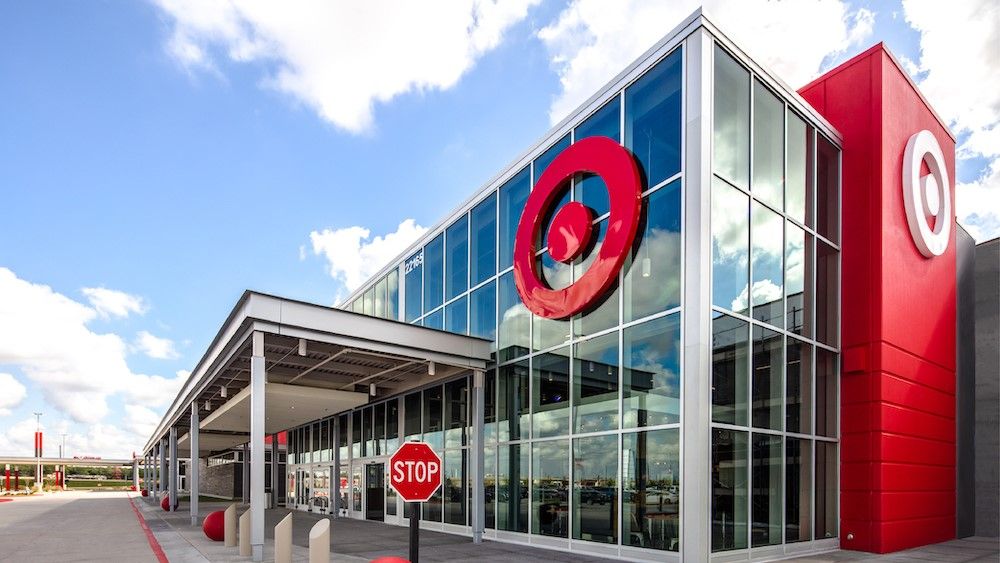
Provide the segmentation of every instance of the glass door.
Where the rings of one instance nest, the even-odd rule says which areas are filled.
[[[311,511],[323,514],[328,514],[330,510],[330,471],[329,467],[315,467],[313,470],[313,491]]]
[[[312,497],[311,493],[312,485],[310,472],[308,468],[301,468],[296,471],[297,476],[296,503],[296,508],[303,510],[311,510],[311,505]]]
[[[365,511],[365,516],[366,520],[384,521],[385,517],[385,486],[384,463],[370,463],[365,466],[365,479],[366,485],[365,502],[366,506]]]
[[[351,517],[361,519],[364,517],[362,510],[363,491],[362,470],[362,465],[359,463],[352,466],[351,493]]]

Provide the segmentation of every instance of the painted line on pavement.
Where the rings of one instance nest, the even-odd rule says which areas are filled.
[[[160,563],[170,563],[162,548],[147,524],[144,518],[137,508],[133,501],[133,497],[130,494],[129,498],[129,502],[138,520],[140,525],[144,532],[151,548]]]

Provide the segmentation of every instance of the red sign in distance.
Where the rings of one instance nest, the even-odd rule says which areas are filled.
[[[400,496],[405,502],[426,502],[442,484],[442,464],[440,458],[426,442],[407,442],[400,446],[390,459],[390,485]]]
[[[545,170],[529,195],[516,232],[514,252],[514,282],[523,302],[532,313],[545,318],[563,319],[585,310],[599,299],[617,279],[617,275],[629,253],[640,223],[642,183],[640,171],[633,155],[616,141],[606,137],[589,137],[575,143],[559,154]],[[592,265],[576,282],[565,288],[553,289],[542,280],[536,255],[543,222],[562,191],[576,174],[592,173],[602,178],[609,193],[610,215],[604,240]],[[568,263],[580,256],[593,238],[593,213],[580,202],[570,202],[556,213],[550,226],[547,243],[552,259]]]

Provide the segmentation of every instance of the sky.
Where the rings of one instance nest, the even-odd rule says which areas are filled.
[[[38,411],[50,456],[65,439],[67,456],[126,457],[140,449],[243,291],[251,289],[328,305],[336,303],[446,215],[697,7],[698,2],[572,0],[299,2],[189,0],[105,1],[96,2],[3,2],[0,13],[0,454],[30,455]],[[1000,235],[1000,9],[994,1],[780,2],[717,0],[704,5],[715,21],[754,57],[795,88],[881,40],[895,54],[958,138],[956,205],[959,220],[980,242]]]

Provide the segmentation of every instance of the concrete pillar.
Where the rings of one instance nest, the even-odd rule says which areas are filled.
[[[249,471],[250,467],[249,465],[250,453],[247,442],[242,447],[242,456],[243,462],[241,466],[242,474],[242,488],[241,486],[242,503],[247,504],[250,499],[249,487],[250,487]]]
[[[179,463],[177,457],[177,430],[174,426],[169,429],[169,442],[168,489],[170,512],[176,511],[179,504],[178,497],[178,489]]]
[[[250,516],[252,552],[254,561],[263,561],[265,500],[264,470],[265,396],[266,374],[264,344],[264,332],[254,332],[252,338],[252,350],[250,384],[251,389],[250,398]]]
[[[199,504],[200,484],[199,471],[200,465],[199,438],[200,423],[198,401],[193,401],[191,407],[190,424],[188,440],[190,448],[189,481],[190,497],[190,511],[191,525],[196,527],[199,523]]]
[[[309,532],[309,563],[330,563],[330,519],[323,518],[316,523]]]
[[[237,544],[237,526],[236,505],[232,503],[224,512],[224,545],[227,547],[235,547]]]
[[[341,507],[340,480],[340,430],[340,416],[333,418],[333,463],[331,479],[331,499],[332,517],[338,519]],[[402,436],[402,430],[400,429],[399,435]]]
[[[485,372],[477,370],[473,373],[472,398],[473,413],[472,426],[472,444],[469,461],[472,487],[471,510],[471,519],[473,538],[474,543],[478,544],[482,542],[482,538],[485,527],[485,493],[484,484],[485,447],[484,416],[485,400],[484,396],[485,386]]]
[[[269,508],[275,508],[278,506],[279,476],[278,472],[279,462],[278,434],[271,434],[271,473],[270,486],[271,492]]]
[[[275,563],[292,563],[292,513],[290,512],[275,526],[274,533],[274,555]]]

